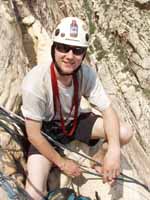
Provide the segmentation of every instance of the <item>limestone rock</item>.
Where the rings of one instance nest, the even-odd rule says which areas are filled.
[[[100,1],[93,0],[89,1],[82,0],[76,1],[63,0],[59,1],[49,0],[50,1],[41,0],[37,1],[17,0],[12,1],[0,1],[0,22],[1,26],[0,31],[0,100],[0,104],[11,110],[16,111],[20,108],[20,88],[22,80],[25,75],[35,64],[48,63],[49,61],[48,57],[50,54],[51,34],[54,28],[61,18],[68,16],[77,16],[83,19],[89,24],[91,36],[90,46],[86,62],[91,63],[92,67],[95,67],[100,78],[109,95],[116,110],[121,118],[131,124],[134,133],[134,137],[131,143],[123,149],[122,153],[124,166],[127,166],[127,173],[132,175],[145,182],[149,180],[150,168],[149,170],[150,162],[149,158],[150,152],[150,91],[149,87],[150,79],[150,28],[150,12],[149,14],[150,5],[148,0],[124,1],[114,0],[113,2],[108,0]],[[132,196],[132,190],[128,188],[124,189],[116,185],[115,192],[111,192],[107,187],[103,187],[102,199],[130,199],[130,193],[133,199],[145,198],[142,196]],[[10,140],[9,136],[4,139],[1,132],[0,134],[1,144],[6,145]],[[139,190],[143,195],[143,190],[135,186],[134,190]],[[121,197],[122,192],[125,196]]]

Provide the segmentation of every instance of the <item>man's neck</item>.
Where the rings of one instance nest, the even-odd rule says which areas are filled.
[[[57,80],[63,84],[63,85],[67,87],[71,86],[72,82],[72,75],[65,75],[67,76],[59,74],[56,69],[55,71]]]

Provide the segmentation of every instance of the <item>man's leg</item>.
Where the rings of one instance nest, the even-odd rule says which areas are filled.
[[[27,168],[28,174],[26,184],[26,190],[29,194],[34,200],[42,200],[44,196],[46,193],[47,187],[46,189],[47,184],[47,180],[49,172],[50,169],[52,165],[49,161],[49,160],[44,157],[43,155],[39,154],[33,154],[28,157]]]
[[[131,128],[127,123],[121,122],[120,123],[120,144],[123,145],[127,144],[131,139],[133,135],[132,129]],[[95,122],[92,130],[92,134],[91,136],[92,138],[90,139],[95,139],[104,138],[105,140],[106,136],[104,132],[103,124],[103,120],[102,118],[98,118]]]
[[[133,135],[133,133],[131,127],[126,123],[120,122],[120,142],[121,146],[125,145],[125,144],[129,143],[129,142],[131,139]],[[103,120],[100,116],[95,122],[92,129],[91,139],[101,139],[101,138],[105,140],[106,138],[106,136],[104,130],[103,124]],[[99,160],[102,164],[103,162],[103,161],[105,154],[106,153],[108,148],[107,142],[108,141],[104,142],[101,148],[101,150],[100,148],[96,154],[96,158],[98,155],[99,159]]]

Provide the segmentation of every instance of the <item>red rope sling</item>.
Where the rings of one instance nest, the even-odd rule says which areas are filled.
[[[78,81],[76,75],[73,75],[74,92],[73,98],[72,101],[72,105],[70,109],[70,115],[74,107],[74,114],[73,125],[70,131],[68,133],[65,127],[65,123],[62,111],[62,108],[60,100],[59,91],[57,80],[54,68],[54,63],[52,62],[50,68],[51,76],[52,88],[53,92],[54,108],[55,115],[56,113],[57,109],[60,115],[61,127],[64,134],[68,136],[72,136],[75,130],[77,125],[78,109]]]

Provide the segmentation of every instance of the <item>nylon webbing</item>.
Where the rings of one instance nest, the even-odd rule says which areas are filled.
[[[58,111],[60,115],[61,125],[62,130],[64,134],[68,136],[72,136],[75,130],[77,125],[78,109],[78,81],[76,75],[73,75],[74,92],[73,98],[72,101],[72,105],[70,109],[70,112],[69,117],[74,107],[74,114],[73,125],[70,131],[68,133],[65,127],[65,121],[63,116],[61,103],[59,94],[59,90],[56,76],[54,67],[54,63],[51,63],[50,69],[51,75],[52,88],[53,92],[54,109],[55,115],[57,111]]]

